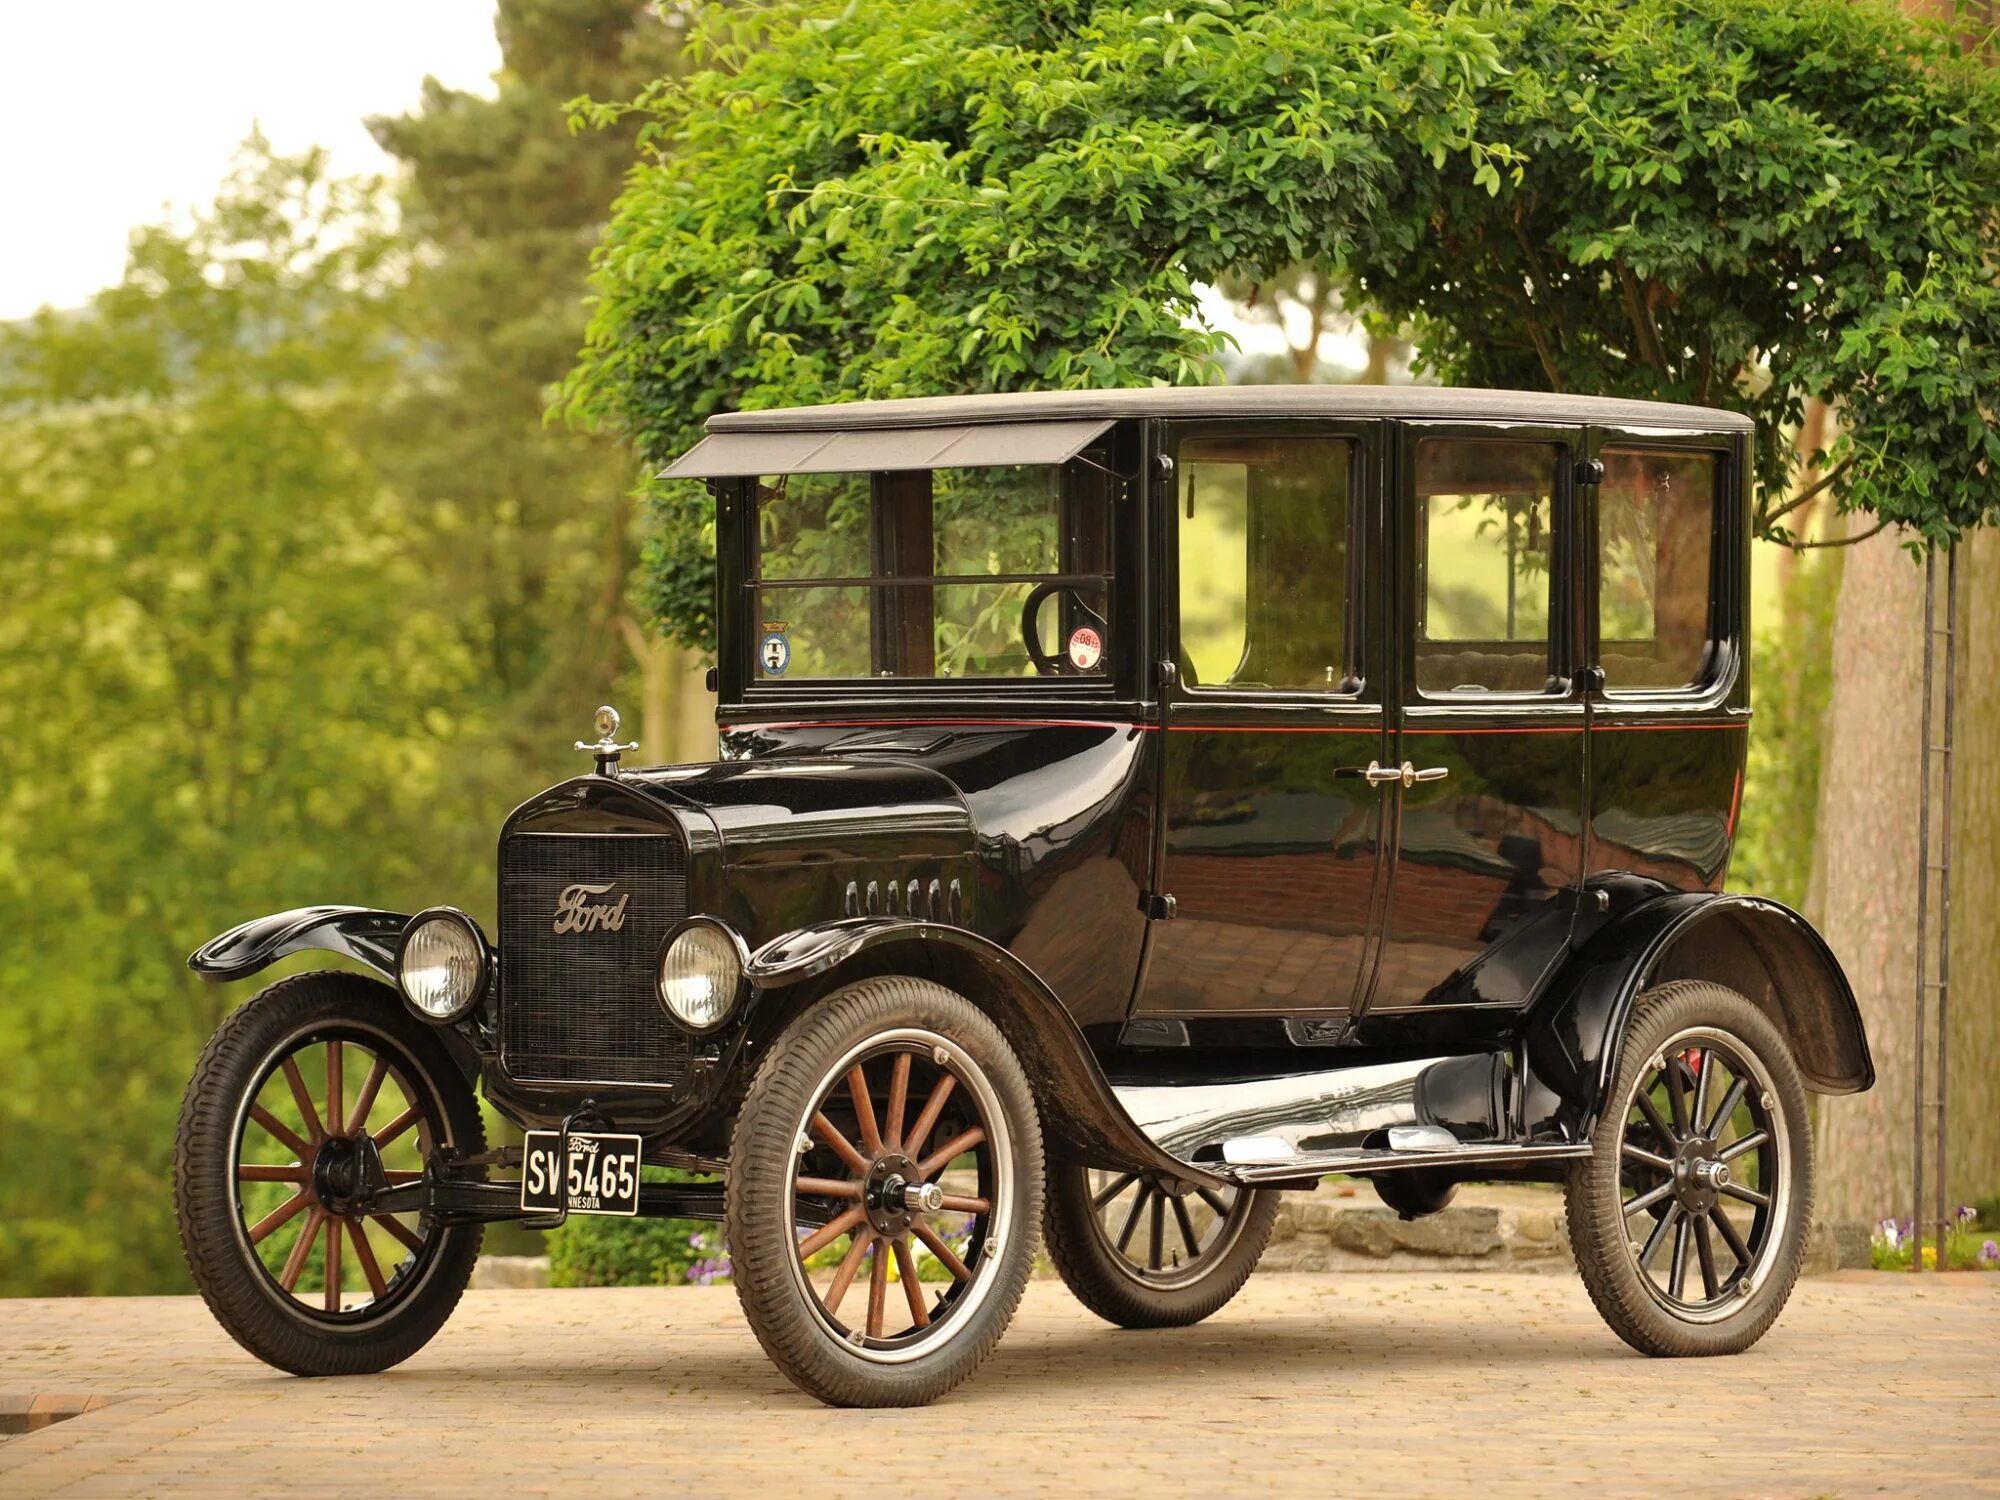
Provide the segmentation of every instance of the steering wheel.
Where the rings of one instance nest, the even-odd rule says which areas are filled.
[[[1024,646],[1039,675],[1082,675],[1081,669],[1076,668],[1065,655],[1050,655],[1040,650],[1037,617],[1048,598],[1057,593],[1069,593],[1074,599],[1076,609],[1098,633],[1101,641],[1108,635],[1108,621],[1085,601],[1079,585],[1057,582],[1045,582],[1034,587],[1023,602],[1021,630]]]

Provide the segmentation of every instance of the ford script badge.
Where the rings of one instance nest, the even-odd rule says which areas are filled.
[[[592,899],[606,896],[615,889],[615,881],[599,884],[576,883],[566,887],[558,897],[552,931],[558,935],[606,930],[616,931],[622,928],[631,893],[623,893],[614,901]]]

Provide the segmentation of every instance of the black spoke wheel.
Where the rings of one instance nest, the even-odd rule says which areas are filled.
[[[372,1192],[417,1181],[440,1146],[468,1155],[484,1149],[483,1127],[469,1086],[431,1029],[411,1017],[387,987],[349,974],[318,973],[281,981],[231,1014],[202,1054],[184,1103],[175,1156],[176,1204],[184,1250],[197,1286],[224,1327],[253,1354],[280,1368],[306,1375],[361,1373],[388,1368],[424,1345],[450,1313],[471,1274],[481,1237],[478,1226],[439,1226],[416,1214],[378,1214],[367,1207]]]
[[[1618,1074],[1593,1140],[1593,1158],[1572,1168],[1567,1186],[1570,1233],[1587,1287],[1614,1330],[1642,1352],[1667,1355],[1729,1353],[1749,1346],[1776,1319],[1796,1278],[1811,1218],[1811,1167],[1804,1088],[1782,1038],[1761,1011],[1735,992],[1707,983],[1681,982],[1647,993],[1636,1007]]]
[[[1227,1303],[1246,1281],[1268,1243],[1280,1197],[1275,1191],[1184,1183],[1137,1171],[1099,1171],[1065,1163],[1051,1170],[1044,1237],[1060,1274],[1079,1300],[1107,1321],[1133,1328],[1185,1326],[1206,1318]]]
[[[1032,1267],[1042,1166],[1039,1120],[1020,1064],[990,1021],[963,998],[926,981],[896,977],[862,981],[822,1001],[779,1036],[753,1080],[735,1126],[727,1190],[727,1226],[738,1292],[751,1326],[774,1361],[801,1388],[831,1405],[920,1405],[952,1389],[989,1353],[1012,1316]]]

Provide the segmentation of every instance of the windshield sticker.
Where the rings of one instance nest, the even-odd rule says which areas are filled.
[[[779,632],[770,632],[763,636],[759,649],[760,663],[768,676],[782,676],[788,668],[791,654],[787,636]]]
[[[1068,654],[1073,665],[1080,671],[1092,671],[1102,658],[1102,641],[1097,631],[1089,626],[1080,626],[1069,635]]]

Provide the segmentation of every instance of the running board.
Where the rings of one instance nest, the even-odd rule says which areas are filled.
[[[1530,1144],[1512,1138],[1514,1072],[1504,1051],[1373,1063],[1213,1083],[1164,1083],[1134,1080],[1113,1085],[1116,1096],[1142,1132],[1167,1154],[1194,1167],[1243,1183],[1301,1180],[1338,1172],[1372,1173],[1428,1167],[1477,1168],[1588,1156],[1589,1146],[1576,1143]]]
[[[1313,1179],[1336,1173],[1373,1176],[1390,1171],[1446,1167],[1476,1181],[1481,1168],[1585,1158],[1592,1154],[1589,1144],[1513,1144],[1501,1143],[1464,1143],[1447,1150],[1412,1152],[1385,1148],[1310,1153],[1278,1161],[1220,1167],[1219,1174],[1244,1185]]]

